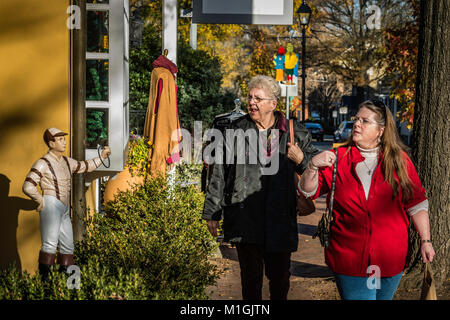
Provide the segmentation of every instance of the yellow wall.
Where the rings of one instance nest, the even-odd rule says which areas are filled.
[[[0,267],[15,260],[22,269],[33,273],[37,268],[39,251],[41,243],[38,213],[30,208],[33,204],[22,192],[21,187],[28,171],[34,162],[44,154],[47,150],[42,138],[44,130],[49,127],[56,127],[69,133],[70,127],[69,80],[69,31],[66,25],[68,0],[48,0],[44,1],[28,0],[0,0],[0,202],[2,207],[0,211]],[[67,138],[68,146],[71,138]]]

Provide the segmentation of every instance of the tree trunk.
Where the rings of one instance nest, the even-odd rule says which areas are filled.
[[[413,150],[413,159],[428,197],[431,229],[431,236],[436,255],[432,263],[437,288],[441,288],[445,281],[449,279],[449,256],[450,205],[449,201],[450,179],[450,146],[449,142],[450,132],[449,120],[450,110],[450,32],[450,2],[439,0],[421,0],[421,8],[420,27],[416,101],[413,134],[414,141]],[[412,258],[412,263],[402,282],[403,287],[407,289],[417,288],[422,276],[423,265],[420,253],[420,245],[417,233],[412,230],[411,235],[413,239]]]

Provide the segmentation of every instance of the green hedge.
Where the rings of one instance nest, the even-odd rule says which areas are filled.
[[[169,186],[164,178],[157,178],[147,181],[144,185],[127,192],[120,192],[113,201],[107,203],[104,216],[95,213],[87,223],[87,232],[83,241],[75,246],[75,264],[81,268],[81,289],[67,289],[67,275],[56,272],[52,272],[49,282],[43,283],[39,275],[22,274],[13,268],[0,273],[0,299],[192,299],[207,299],[205,291],[206,287],[215,283],[217,276],[216,268],[208,262],[208,257],[216,248],[201,216],[204,198],[198,187],[190,186],[182,189],[179,185]]]
[[[44,299],[55,300],[80,300],[89,299],[94,300],[116,299],[120,300],[127,299],[145,299],[146,295],[145,284],[144,280],[138,272],[134,271],[126,274],[122,268],[113,272],[106,266],[102,266],[96,257],[91,257],[87,264],[80,267],[80,289],[69,289],[68,282],[72,281],[67,275],[57,271],[59,266],[55,266],[51,272],[47,281],[43,281],[38,273],[32,276],[26,272],[20,273],[17,268],[11,266],[9,269],[0,271],[0,300],[40,300]]]

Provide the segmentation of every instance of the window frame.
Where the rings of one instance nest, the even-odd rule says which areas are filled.
[[[123,171],[127,156],[128,134],[129,122],[128,124],[129,112],[128,94],[129,88],[129,70],[124,66],[128,65],[129,47],[125,42],[129,40],[126,33],[129,28],[128,22],[129,0],[114,0],[107,4],[86,4],[86,11],[108,11],[108,33],[109,48],[108,53],[86,52],[86,61],[91,60],[104,60],[108,61],[108,101],[99,101],[85,100],[85,105],[86,109],[108,109],[108,144],[112,150],[110,168],[100,167],[95,170],[97,171],[118,172]],[[97,149],[90,149],[86,148],[85,155],[87,159],[98,157],[98,153]]]

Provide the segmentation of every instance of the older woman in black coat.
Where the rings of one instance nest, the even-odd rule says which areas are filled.
[[[289,288],[291,252],[297,251],[298,241],[294,176],[294,172],[301,173],[305,170],[309,161],[318,151],[311,143],[311,137],[305,127],[294,120],[294,144],[289,141],[289,126],[282,113],[275,110],[281,95],[281,88],[273,78],[265,76],[256,76],[249,82],[248,114],[232,123],[231,130],[227,132],[226,142],[227,148],[225,164],[215,163],[212,167],[211,177],[207,188],[203,216],[212,235],[217,236],[218,225],[223,215],[224,240],[236,245],[241,271],[241,279],[243,300],[260,300],[262,296],[263,268],[269,280],[270,294],[271,299],[286,300]]]

